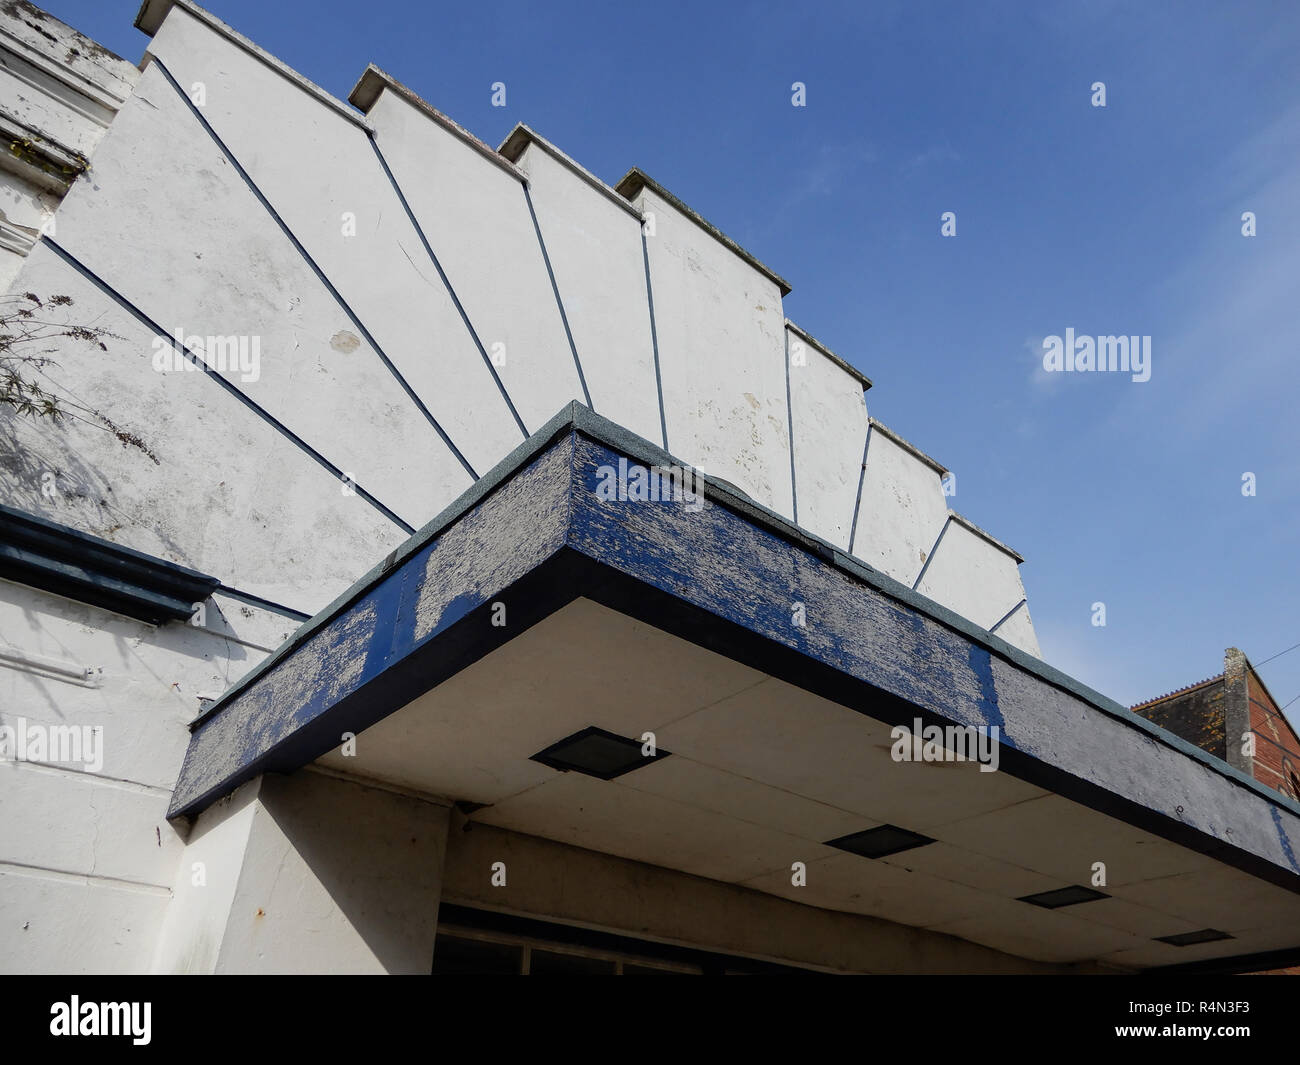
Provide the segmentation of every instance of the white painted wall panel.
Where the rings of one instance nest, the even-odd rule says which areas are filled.
[[[0,501],[220,578],[227,585],[309,613],[323,607],[407,535],[357,495],[345,496],[338,481],[285,437],[198,371],[162,375],[152,369],[151,335],[133,318],[39,244],[24,265],[19,288],[74,297],[73,306],[49,313],[96,324],[122,339],[109,341],[108,353],[79,343],[61,347],[54,376],[145,440],[160,458],[157,466],[137,450],[124,448],[106,432],[71,419],[56,425],[6,417],[0,436]],[[52,500],[42,494],[42,476],[53,472],[58,493]]]
[[[576,367],[520,181],[491,162],[393,90],[384,88],[368,114],[376,129],[380,147],[488,355],[504,344],[504,361],[496,370],[530,434],[571,401],[584,399]]]
[[[793,515],[784,359],[784,319],[778,286],[646,187],[635,200],[643,212],[655,215],[655,234],[647,238],[670,452],[687,462],[734,483],[758,502],[787,517]]]
[[[98,727],[103,729],[103,776],[168,790],[175,782],[189,738],[188,726],[200,710],[199,694],[221,692],[265,657],[265,652],[219,634],[215,628],[237,633],[248,628],[248,620],[236,609],[227,623],[214,618],[211,630],[180,623],[158,627],[0,579],[0,724],[13,726],[20,716],[32,724]],[[83,682],[66,675],[78,669],[89,674]]]
[[[852,553],[874,567],[910,587],[919,573],[946,519],[947,509],[939,475],[934,469],[873,427],[867,451],[867,457]]]
[[[449,807],[363,786],[306,770],[286,777],[272,774],[257,778],[202,814],[179,866],[175,904],[159,942],[154,971],[244,973],[428,973],[431,966],[448,826]],[[209,868],[209,888],[191,889],[188,870],[198,860]]]
[[[1022,650],[1038,658],[1043,657],[1037,640],[1028,606],[1024,605],[1001,626],[997,630],[996,635]]]
[[[844,549],[848,548],[862,465],[863,446],[869,424],[861,383],[797,333],[787,330],[790,358],[790,388],[795,482],[799,525]]]
[[[96,774],[23,761],[0,764],[0,807],[22,815],[0,817],[0,854],[5,862],[66,873],[170,887],[183,844],[165,817],[171,792],[118,782]]]
[[[488,471],[520,442],[521,436],[479,352],[409,220],[365,133],[364,129],[179,8],[151,42],[147,52],[160,58],[182,87],[202,83],[206,96],[201,112],[278,213],[478,474]],[[424,416],[409,402],[393,412],[401,421],[420,421]],[[355,217],[355,235],[344,236],[344,213]],[[440,465],[453,460],[435,453]]]
[[[209,974],[216,970],[245,856],[250,831],[259,807],[256,800],[261,781],[255,778],[204,812],[192,827],[183,856],[177,864],[172,896],[158,935],[150,971],[167,974]]]
[[[530,144],[517,162],[530,179],[532,200],[595,411],[654,443],[663,444],[640,224],[633,215],[615,205],[542,149]]]
[[[25,975],[142,974],[149,971],[150,956],[170,894],[157,888],[143,888],[83,877],[48,874],[0,864],[0,961],[0,973]]]
[[[94,182],[77,182],[58,211],[59,242],[90,269],[110,282],[166,332],[181,328],[187,335],[259,337],[260,375],[249,382],[237,368],[222,375],[416,528],[472,483],[369,346],[360,338],[342,309],[284,236],[159,71],[150,66],[96,153]]]
[[[955,520],[950,523],[917,591],[985,628],[990,628],[1005,616],[1024,596],[1017,563],[1013,557]],[[997,632],[1002,638],[1036,655],[1038,651],[1036,642],[1030,647],[1025,645],[1025,625],[1022,620],[1014,628],[1010,621]]]

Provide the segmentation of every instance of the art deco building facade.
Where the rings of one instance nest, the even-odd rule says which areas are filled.
[[[42,320],[109,333],[60,338],[47,379],[131,438],[85,420],[0,415],[0,721],[10,764],[0,767],[0,967],[9,972],[574,971],[1122,972],[1196,962],[1239,967],[1300,943],[1300,805],[1042,663],[1013,551],[950,509],[948,470],[880,422],[868,379],[783,315],[789,284],[637,168],[611,187],[524,125],[494,151],[373,65],[342,103],[188,0],[147,0],[136,23],[151,39],[138,70],[26,3],[0,15],[0,113],[17,144],[5,166],[3,243],[11,308],[37,297]],[[899,759],[899,728],[993,738],[997,766],[925,748]]]

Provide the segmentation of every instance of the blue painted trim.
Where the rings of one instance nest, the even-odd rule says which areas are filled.
[[[592,411],[596,410],[590,394],[558,286],[531,197],[527,183],[522,186],[527,206],[530,214],[550,283],[552,288],[566,336],[576,367],[586,404]]]
[[[665,451],[669,448],[662,380],[659,346],[657,339],[657,333],[650,266],[643,222],[640,233],[643,255],[643,261],[645,274],[651,335],[661,427],[662,446]]]
[[[217,589],[224,594],[252,605],[300,622],[310,621],[311,615],[286,606],[245,591],[222,584]]]
[[[218,579],[41,517],[0,504],[0,577],[153,624],[189,620],[194,604],[207,600],[219,585]]]
[[[193,354],[183,345],[177,345],[173,337],[136,305],[110,285],[48,235],[42,235],[41,242],[57,254],[61,259],[132,315],[143,325],[158,336],[167,338],[173,349],[257,416],[296,446],[341,482],[346,479],[345,473],[244,393],[222,375]],[[414,528],[357,483],[352,481],[356,493],[389,520],[409,534],[415,532]]]
[[[952,514],[946,516],[945,521],[930,551],[927,555],[924,563],[917,577],[911,586],[913,590],[918,588],[928,569],[952,520]]]
[[[784,348],[785,376],[791,481],[792,495],[792,520],[798,521],[795,451],[790,366],[789,330],[787,326],[784,330]]]
[[[994,633],[1008,620],[1023,607],[1027,605],[1027,599],[1023,598],[989,629],[990,634]]]
[[[211,138],[301,257],[329,292],[340,308],[363,337],[417,409],[432,427],[444,444],[473,480],[477,478],[476,473],[446,432],[386,354],[347,302],[275,209],[256,183],[189,97],[182,89],[160,58],[155,55],[153,61],[168,82]]]
[[[376,156],[418,237],[483,360],[522,436],[527,438],[529,433],[479,336],[448,277],[390,168],[378,144],[376,136],[371,132],[368,138]]]

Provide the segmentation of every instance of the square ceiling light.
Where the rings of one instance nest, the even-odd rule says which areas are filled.
[[[1226,932],[1208,928],[1192,932],[1162,937],[1156,937],[1157,941],[1166,943],[1176,946],[1182,947],[1235,938]]]
[[[1065,888],[1056,889],[1022,897],[1018,900],[1048,909],[1055,909],[1111,897],[1087,887],[1073,885]]]
[[[575,771],[604,780],[610,780],[667,756],[671,753],[659,747],[651,757],[642,753],[643,742],[626,738],[591,725],[563,739],[530,758],[559,771]]]
[[[880,858],[935,842],[931,838],[891,825],[887,824],[827,841],[825,845],[833,847],[868,858]]]

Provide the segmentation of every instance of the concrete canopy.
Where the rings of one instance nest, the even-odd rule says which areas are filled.
[[[1131,970],[1259,954],[1300,945],[1300,807],[715,481],[706,481],[704,505],[603,499],[596,490],[606,466],[678,466],[668,454],[573,403],[308,625],[196,721],[169,817],[193,816],[258,773],[293,771],[311,762],[478,807],[474,821],[744,886],[824,908],[882,917],[1043,961],[1096,961]],[[537,752],[589,725],[637,740],[649,731],[670,756],[610,781],[556,770],[531,759]],[[897,762],[891,756],[891,727],[923,723],[998,730],[999,773],[961,762]],[[929,844],[874,860],[847,853],[827,842],[884,823],[924,835]],[[1029,905],[1023,896],[1090,883],[1096,862],[1106,866],[1105,897],[1057,910]],[[1159,941],[1207,929],[1231,937],[1187,947]],[[791,886],[794,862],[806,863],[807,886]],[[357,736],[355,756],[339,751],[347,732]]]

